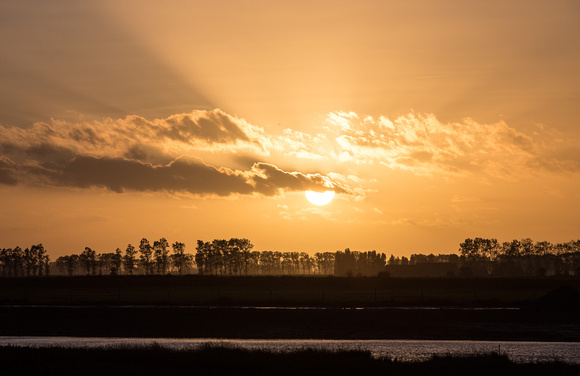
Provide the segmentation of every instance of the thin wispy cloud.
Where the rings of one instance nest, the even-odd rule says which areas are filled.
[[[451,202],[455,203],[470,202],[478,202],[482,200],[478,197],[474,196],[458,195],[454,195],[452,199],[451,198]]]

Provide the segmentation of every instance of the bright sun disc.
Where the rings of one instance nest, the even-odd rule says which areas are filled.
[[[333,191],[318,192],[312,191],[308,190],[310,191],[305,191],[306,198],[313,204],[318,205],[325,205],[329,203],[334,198],[335,192]]]

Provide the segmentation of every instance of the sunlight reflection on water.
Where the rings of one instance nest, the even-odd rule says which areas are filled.
[[[484,352],[499,351],[517,362],[549,361],[556,359],[573,363],[580,363],[580,342],[511,342],[489,341],[436,341],[414,340],[243,340],[200,338],[188,339],[158,338],[92,338],[70,337],[16,337],[0,336],[0,346],[10,345],[19,346],[34,346],[45,347],[54,346],[95,348],[119,345],[146,345],[155,343],[165,347],[176,349],[193,349],[207,343],[222,345],[231,345],[249,349],[263,349],[279,352],[291,351],[307,348],[335,350],[363,350],[370,351],[374,357],[382,357],[386,356],[403,360],[424,360],[435,354],[443,355],[448,354],[471,354]]]

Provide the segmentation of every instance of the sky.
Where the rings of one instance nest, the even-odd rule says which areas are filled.
[[[346,249],[408,256],[413,253],[455,253],[463,239],[474,237],[562,242],[580,238],[580,3],[576,0],[433,1],[429,0],[385,1],[198,1],[104,0],[96,2],[23,0],[0,2],[0,248],[42,243],[52,257],[82,252],[87,246],[104,253],[138,243],[143,238],[185,242],[187,252],[194,252],[196,241],[235,237],[251,239],[255,250],[322,252]],[[310,204],[304,191],[335,191],[335,198],[324,207]]]

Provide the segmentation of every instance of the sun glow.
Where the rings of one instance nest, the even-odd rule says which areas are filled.
[[[312,191],[308,190],[310,191],[305,191],[306,198],[313,204],[315,205],[319,205],[319,206],[328,204],[334,197],[336,192],[332,191],[318,192]]]

